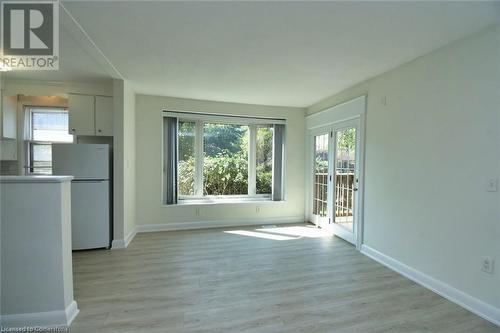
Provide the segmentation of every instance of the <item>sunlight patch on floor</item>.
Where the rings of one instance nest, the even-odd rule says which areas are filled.
[[[237,235],[253,237],[266,239],[283,241],[281,240],[292,240],[297,239],[296,237],[292,237],[280,235],[266,233],[264,232],[259,232],[244,230],[231,230],[229,231],[224,231],[224,233],[234,234]]]
[[[278,227],[257,229],[255,231],[272,233],[290,236],[312,238],[316,238],[331,237],[332,233],[323,229],[318,228],[311,226],[291,226],[287,227]]]
[[[328,231],[311,226],[299,226],[277,227],[273,226],[271,227],[264,227],[258,228],[253,231],[245,230],[235,230],[223,231],[226,233],[244,236],[261,238],[265,239],[276,240],[294,240],[302,238],[316,238],[331,237],[332,233]]]

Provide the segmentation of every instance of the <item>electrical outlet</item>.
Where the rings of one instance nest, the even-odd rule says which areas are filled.
[[[490,257],[484,257],[482,261],[482,265],[481,270],[486,273],[492,274],[494,270],[494,260]]]
[[[261,206],[256,206],[256,213],[260,213],[260,209],[261,211],[260,207]]]
[[[487,192],[497,192],[498,190],[498,179],[494,178],[488,180],[487,188]]]

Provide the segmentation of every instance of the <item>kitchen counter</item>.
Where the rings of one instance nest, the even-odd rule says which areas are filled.
[[[73,180],[73,176],[63,176],[41,175],[26,175],[24,176],[0,176],[0,183],[59,183]]]
[[[0,176],[1,260],[1,284],[2,296],[1,317],[2,327],[68,327],[78,313],[78,307],[74,299],[73,288],[71,222],[71,198],[72,176]]]

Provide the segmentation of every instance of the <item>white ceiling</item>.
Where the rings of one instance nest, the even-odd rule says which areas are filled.
[[[65,7],[92,40],[84,48],[94,47],[93,42],[122,77],[132,82],[137,92],[169,96],[269,105],[308,106],[346,88],[500,21],[500,2],[198,2],[62,1]],[[81,60],[85,55],[77,52],[73,39],[64,37],[63,30],[61,59],[63,70],[60,76],[75,79],[107,76],[101,61]],[[87,50],[85,56],[99,54],[94,50]]]
[[[110,80],[110,76],[106,71],[96,60],[93,56],[89,55],[85,47],[78,42],[64,26],[61,26],[60,33],[60,62],[58,71],[26,71],[4,72],[5,77],[15,79],[24,79],[48,81],[75,81],[88,83],[91,82],[106,82]]]

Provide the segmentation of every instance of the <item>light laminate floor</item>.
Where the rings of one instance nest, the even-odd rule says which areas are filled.
[[[326,236],[322,231],[305,225],[290,225],[277,228],[236,228],[138,234],[126,250],[75,252],[74,262],[75,296],[81,311],[69,331],[73,332],[218,332],[454,332],[500,332],[499,328],[388,269],[356,251],[351,245],[335,237]]]

